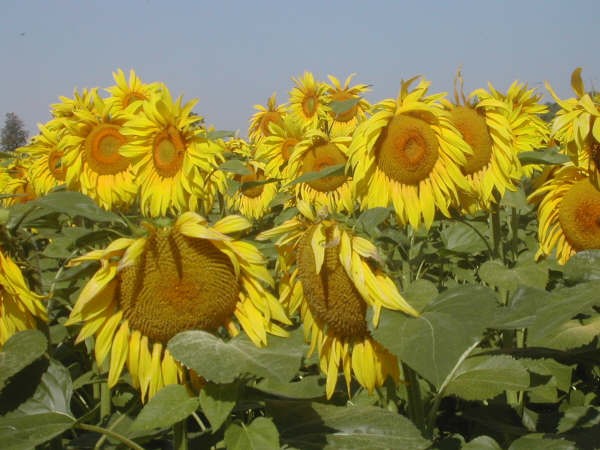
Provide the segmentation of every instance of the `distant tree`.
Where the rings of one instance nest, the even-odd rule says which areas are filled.
[[[11,113],[6,113],[4,125],[1,132],[0,146],[2,151],[13,151],[27,143],[28,133],[24,126],[23,122],[15,113],[9,112]]]

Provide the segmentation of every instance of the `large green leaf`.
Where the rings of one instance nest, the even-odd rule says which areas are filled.
[[[248,168],[247,163],[237,159],[231,159],[223,162],[218,168],[223,171],[228,172],[239,175],[249,175],[253,172]]]
[[[488,436],[479,436],[461,447],[464,450],[502,450],[499,444],[492,438]]]
[[[570,258],[564,266],[563,271],[565,278],[572,282],[578,282],[596,280],[600,280],[600,250],[587,250],[585,251],[578,252]]]
[[[53,438],[70,428],[75,423],[75,419],[67,415],[59,413],[45,413],[40,414],[12,417],[0,417],[0,441],[2,448],[13,450],[28,450]]]
[[[520,286],[528,286],[540,289],[544,289],[548,281],[548,268],[543,264],[537,264],[534,260],[519,262],[515,267],[511,268],[506,267],[503,263],[497,260],[491,260],[483,263],[480,267],[478,273],[481,279],[488,284],[510,292],[514,291]]]
[[[540,433],[535,433],[522,436],[511,443],[509,450],[577,450],[577,446],[572,442],[564,439],[548,437]]]
[[[228,450],[276,450],[280,449],[279,436],[278,430],[270,419],[263,417],[258,417],[249,424],[232,423],[225,431],[224,439]]]
[[[462,287],[451,289],[442,293],[427,306],[423,314],[416,318],[409,318],[397,312],[384,312],[380,325],[374,332],[374,337],[422,376],[433,384],[439,389],[460,360],[480,339],[484,330],[492,319],[496,306],[496,294],[490,289],[479,286],[475,287]]]
[[[518,153],[518,157],[522,165],[531,164],[559,165],[569,161],[569,157],[565,154],[559,152],[558,148],[553,147],[548,149],[522,152]]]
[[[175,336],[168,344],[168,349],[175,358],[198,373],[207,380],[219,383],[229,383],[242,376],[249,375],[274,379],[283,383],[289,382],[299,370],[302,354],[304,349],[301,330],[297,330],[287,338],[269,336],[269,345],[264,348],[258,348],[243,334],[227,342],[209,333],[197,330],[183,332]]]
[[[505,391],[515,391],[524,390],[529,387],[530,377],[527,371],[520,362],[508,356],[502,355],[498,356],[478,356],[467,359],[459,368],[446,388],[446,394],[455,395],[466,400],[485,400],[490,399]]]
[[[431,443],[422,437],[419,431],[410,420],[403,416],[378,407],[364,406],[352,406],[340,407],[326,404],[297,401],[267,401],[267,410],[277,426],[282,443],[300,449],[332,449],[336,448],[353,449],[397,449],[412,450],[428,448]]]
[[[318,171],[310,172],[305,173],[291,182],[284,187],[288,188],[300,183],[305,183],[319,179],[331,176],[340,176],[344,175],[345,168],[345,164],[341,163],[343,164],[338,164],[327,167]]]
[[[37,330],[27,330],[15,334],[8,339],[0,352],[0,390],[3,388],[8,379],[16,374],[40,357],[46,351],[47,345],[47,339],[41,331]]]
[[[292,399],[314,399],[325,395],[324,378],[318,375],[303,376],[300,380],[294,380],[290,382],[283,383],[272,378],[265,378],[259,381],[254,387],[263,392],[280,397]]]
[[[143,408],[137,417],[131,425],[130,431],[142,431],[168,427],[186,418],[198,408],[200,400],[196,397],[190,397],[185,387],[181,385],[175,384],[166,386],[157,392]]]
[[[474,254],[484,252],[490,249],[485,237],[487,232],[487,225],[477,222],[469,222],[469,224],[462,222],[453,222],[442,230],[440,235],[446,249],[452,252]]]
[[[567,393],[570,391],[572,375],[575,365],[570,366],[559,363],[553,359],[545,358],[532,359],[526,358],[522,358],[518,360],[532,375],[532,386],[528,391],[528,397],[531,402],[536,403],[556,403],[559,398],[558,390]]]
[[[526,286],[519,286],[513,293],[510,299],[508,306],[497,309],[495,316],[490,326],[491,328],[512,329],[526,328],[535,322],[538,310],[548,304],[548,302],[553,300],[552,294],[546,291]]]
[[[211,425],[213,433],[220,428],[227,418],[236,404],[239,392],[239,382],[223,384],[217,384],[209,382],[204,386],[200,392],[199,399],[202,411],[208,419]]]

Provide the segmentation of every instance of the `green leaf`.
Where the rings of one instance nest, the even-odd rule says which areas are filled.
[[[207,131],[206,135],[206,139],[211,140],[216,140],[235,137],[235,132],[227,130],[213,130],[211,131]]]
[[[365,211],[358,217],[357,221],[357,225],[361,227],[366,233],[371,234],[378,229],[376,228],[390,216],[391,208],[377,207],[376,208],[372,208]]]
[[[597,295],[600,289],[600,281],[592,281],[579,284],[574,287],[558,289],[553,291],[554,297],[557,299],[541,307],[537,312],[535,322],[529,327],[528,334],[528,345],[533,346],[555,348],[554,345],[565,347],[561,343],[556,340],[558,335],[564,332],[564,325],[579,313],[587,312],[591,312],[593,306],[600,304],[600,300]]]
[[[520,362],[506,355],[488,357],[476,356],[468,359],[461,365],[448,385],[445,391],[447,395],[455,395],[466,400],[485,400],[490,399],[505,391],[515,391],[524,390],[529,387],[530,377],[527,371]]]
[[[521,437],[512,442],[508,450],[577,450],[577,446],[572,442],[564,439],[554,438],[550,438],[540,433],[533,433]]]
[[[412,450],[428,448],[432,443],[422,437],[419,431],[410,420],[403,416],[378,407],[364,406],[352,406],[340,407],[332,405],[299,401],[272,401],[267,401],[267,411],[271,414],[280,434],[281,442],[290,446],[307,450],[316,449],[358,449],[362,450],[395,449]]]
[[[71,416],[70,404],[73,391],[71,378],[68,369],[58,362],[51,359],[47,370],[42,376],[41,381],[32,397],[20,405],[16,411],[9,413],[12,415],[33,415],[53,412],[65,414]]]
[[[8,379],[18,373],[37,359],[43,355],[47,347],[47,339],[41,331],[37,330],[27,330],[15,334],[8,339],[4,345],[0,354],[0,391],[4,386]]]
[[[563,268],[564,277],[571,282],[575,283],[594,280],[600,280],[600,250],[588,250],[584,251],[578,252],[569,259]]]
[[[302,334],[301,330],[297,330],[287,338],[269,336],[269,345],[264,348],[258,348],[243,334],[227,342],[209,333],[198,330],[181,332],[169,341],[168,348],[173,357],[194,370],[207,380],[219,383],[229,383],[244,375],[254,375],[259,377],[272,378],[283,383],[289,382],[299,370],[302,355],[304,350]]]
[[[490,286],[494,286],[510,292],[514,291],[520,286],[529,286],[540,289],[544,289],[548,281],[548,270],[546,266],[537,264],[533,260],[519,263],[513,268],[506,267],[501,261],[495,260],[490,260],[483,263],[480,267],[478,273],[481,279]]]
[[[543,341],[545,346],[556,349],[565,350],[580,347],[589,343],[595,338],[600,335],[600,314],[592,318],[579,320],[570,320],[560,325],[553,331],[551,336],[547,336]]]
[[[559,363],[552,359],[542,358],[536,359],[522,358],[518,360],[532,375],[532,386],[528,391],[529,401],[536,403],[556,403],[558,400],[558,390],[568,393],[571,386],[572,375],[575,365],[570,366]],[[541,380],[541,384],[535,382]]]
[[[329,166],[319,171],[309,172],[305,173],[291,182],[286,185],[285,188],[288,188],[300,183],[304,183],[331,176],[340,176],[344,175],[345,171],[345,163]]]
[[[488,436],[479,436],[461,447],[464,450],[503,450],[500,446],[495,440]]]
[[[475,254],[484,252],[489,249],[486,239],[487,227],[485,224],[477,222],[469,222],[469,224],[461,222],[453,222],[442,230],[440,235],[446,249],[453,252],[462,253]]]
[[[560,165],[570,160],[568,156],[562,153],[560,153],[558,147],[553,147],[548,149],[523,152],[518,153],[518,157],[522,165],[533,164]]]
[[[100,208],[92,199],[85,195],[78,192],[70,191],[59,191],[57,192],[52,192],[46,195],[28,203],[30,206],[42,208],[50,212],[62,213],[71,217],[81,217],[86,218],[92,221],[104,223],[117,223],[126,224],[118,215]]]
[[[237,401],[239,390],[239,382],[224,384],[217,384],[209,382],[204,386],[200,392],[199,399],[202,410],[208,419],[211,425],[213,434],[222,426],[234,407]]]
[[[570,407],[564,411],[563,416],[560,420],[557,429],[560,434],[576,428],[589,428],[600,424],[600,407],[596,406],[587,405],[585,406],[580,406]]]
[[[433,282],[423,279],[418,279],[411,283],[410,283],[402,293],[403,297],[407,300],[408,303],[420,312],[438,296],[438,290]]]
[[[490,325],[491,328],[512,329],[526,328],[535,322],[537,311],[542,307],[548,304],[549,299],[553,295],[548,292],[530,287],[525,286],[521,286],[516,289],[511,298],[507,307],[498,308],[495,317]]]
[[[137,417],[131,425],[130,431],[143,431],[169,427],[174,424],[183,420],[193,413],[199,407],[199,399],[196,397],[190,397],[185,386],[175,384],[168,385],[159,390],[142,409]]]
[[[409,318],[399,313],[386,311],[382,316],[381,324],[374,332],[374,337],[421,375],[439,389],[464,353],[481,339],[483,331],[494,315],[496,300],[496,295],[492,290],[484,287],[461,287],[450,289],[441,294],[425,308],[425,312],[419,318]]]
[[[228,450],[280,450],[278,430],[270,419],[263,417],[258,417],[248,425],[236,423],[232,423],[225,431],[224,439]]]
[[[336,100],[332,101],[329,105],[336,118],[351,110],[354,107],[362,100],[358,97],[356,98],[352,98],[344,100]]]
[[[53,438],[59,435],[73,426],[75,419],[67,415],[56,413],[39,414],[16,417],[0,417],[0,440],[3,448],[13,450],[28,450]]]
[[[248,167],[246,163],[238,159],[231,159],[223,162],[219,167],[219,169],[225,172],[233,173],[239,175],[249,175],[253,173]]]
[[[310,376],[306,376],[299,380],[285,383],[280,382],[271,378],[266,378],[259,381],[254,387],[259,390],[279,397],[293,399],[313,399],[325,396],[325,389],[323,377],[316,375]]]

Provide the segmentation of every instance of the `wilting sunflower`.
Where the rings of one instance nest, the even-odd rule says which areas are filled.
[[[340,173],[297,183],[294,186],[296,198],[305,200],[317,209],[325,208],[331,212],[353,212],[355,204],[354,186],[352,182],[352,178],[345,173],[345,167],[348,160],[348,147],[351,138],[345,136],[330,138],[324,133],[314,129],[301,141],[297,144],[284,173],[284,180],[294,180],[304,175],[316,172],[335,166],[341,166]]]
[[[587,93],[581,75],[582,68],[576,68],[573,72],[571,78],[571,85],[577,97],[563,100],[558,97],[548,82],[544,84],[560,108],[552,121],[551,128],[551,135],[566,151],[576,165],[589,169],[591,174],[595,179],[600,169],[600,95]]]
[[[204,118],[191,112],[198,100],[193,100],[183,105],[181,97],[174,101],[168,89],[164,87],[159,94],[143,104],[143,109],[125,123],[121,131],[123,135],[129,138],[129,142],[118,149],[121,155],[134,161],[133,169],[140,189],[140,203],[142,214],[153,217],[164,216],[170,212],[179,212],[187,210],[197,211],[199,200],[217,191],[215,185],[219,180],[217,176],[211,176],[223,159],[224,145],[207,137],[207,130],[199,125]]]
[[[59,147],[59,143],[65,131],[65,127],[57,129],[40,124],[38,124],[39,134],[33,138],[30,144],[18,150],[19,152],[28,154],[31,158],[31,163],[28,169],[28,177],[34,191],[37,196],[42,196],[46,194],[56,187],[65,183],[66,170],[62,161],[63,151]]]
[[[240,138],[227,142],[227,147],[236,155],[243,157],[246,161],[246,167],[247,172],[242,174],[230,174],[229,180],[239,186],[233,193],[229,192],[225,195],[226,204],[229,209],[251,219],[257,220],[263,217],[270,209],[270,205],[272,201],[278,193],[278,182],[267,180],[264,168],[264,163],[253,158],[253,151],[248,143]]]
[[[90,106],[74,109],[72,117],[63,119],[66,130],[57,148],[63,152],[62,159],[66,171],[65,178],[68,188],[80,191],[93,199],[102,207],[108,210],[115,209],[125,209],[132,205],[137,195],[137,189],[130,160],[119,153],[119,148],[127,142],[127,138],[122,134],[122,125],[125,119],[123,115],[114,112],[111,107],[96,93]]]
[[[484,89],[474,90],[467,99],[462,92],[462,78],[459,72],[457,79],[461,83],[461,88],[455,88],[455,103],[445,102],[446,106],[449,110],[452,122],[472,150],[472,154],[466,157],[466,163],[460,168],[468,181],[471,188],[468,192],[460,193],[460,205],[463,210],[473,213],[480,209],[487,210],[496,199],[503,196],[506,190],[515,190],[520,178],[521,168],[516,149],[513,145],[513,137],[508,117],[510,112],[506,103],[496,98]]]
[[[363,121],[366,117],[366,111],[371,107],[370,103],[362,96],[369,90],[369,86],[365,84],[358,84],[351,87],[350,83],[355,74],[352,74],[346,78],[343,86],[335,76],[327,75],[331,83],[328,88],[330,107],[329,115],[332,122],[332,133],[339,134],[351,135],[359,122]],[[336,112],[336,108],[340,108],[341,112]]]
[[[47,311],[45,306],[42,302],[44,297],[30,290],[26,283],[21,271],[14,261],[0,250],[0,349],[11,336],[20,331],[36,328],[38,320],[43,321],[47,321]]]
[[[329,107],[327,106],[329,102],[328,87],[325,83],[315,80],[314,75],[308,71],[298,78],[292,77],[295,84],[289,94],[289,114],[292,114],[303,123],[312,128],[317,128],[321,119],[327,119],[329,112]]]
[[[141,109],[143,100],[149,100],[152,95],[161,89],[161,84],[156,82],[152,83],[143,83],[132,68],[130,71],[128,81],[123,71],[120,69],[113,73],[113,77],[116,84],[110,87],[105,89],[111,96],[105,101],[112,106],[114,111],[122,111],[129,109],[129,113],[135,113]]]
[[[359,125],[354,133],[349,150],[350,165],[354,169],[353,176],[357,186],[357,195],[362,198],[362,207],[366,209],[393,205],[399,222],[417,228],[422,225],[429,230],[437,210],[450,217],[449,207],[457,203],[459,190],[470,190],[467,181],[459,168],[466,163],[466,155],[472,152],[451,122],[449,112],[440,107],[440,99],[446,94],[426,95],[430,82],[421,79],[413,90],[408,90],[417,77],[402,83],[399,98],[385,100],[374,106],[375,113]]]
[[[275,92],[268,98],[267,107],[260,105],[254,105],[254,108],[258,111],[251,117],[248,133],[250,140],[257,142],[266,137],[271,135],[270,125],[275,124],[282,125],[286,111],[286,107],[283,105],[277,105]]]
[[[148,236],[136,239],[119,238],[103,250],[96,250],[73,260],[71,264],[97,260],[102,265],[82,290],[66,324],[84,323],[76,342],[95,334],[95,358],[100,367],[108,357],[108,384],[112,387],[116,384],[125,365],[130,373],[135,387],[141,390],[142,400],[151,397],[164,385],[184,382],[186,374],[182,366],[177,363],[166,349],[167,342],[180,331],[195,329],[217,332],[222,329],[235,336],[239,331],[235,319],[257,347],[267,345],[267,333],[285,337],[286,331],[274,321],[290,325],[282,307],[266,287],[273,284],[263,256],[253,245],[230,236],[251,226],[242,216],[229,216],[210,226],[204,218],[191,211],[180,216],[172,227],[157,228],[148,224]]]
[[[399,374],[397,358],[371,337],[367,322],[367,308],[374,308],[373,324],[377,325],[382,307],[401,311],[414,316],[419,315],[402,297],[393,282],[377,265],[381,260],[376,248],[370,241],[355,235],[340,223],[327,218],[318,221],[314,212],[305,202],[299,201],[298,207],[306,217],[290,219],[279,226],[260,234],[257,239],[268,239],[280,236],[276,244],[280,255],[279,268],[283,270],[280,286],[280,299],[291,315],[299,311],[304,324],[305,340],[310,343],[309,357],[317,348],[321,370],[326,376],[326,394],[329,399],[333,394],[341,367],[349,390],[353,373],[358,382],[370,392],[376,387],[381,386],[388,376],[398,382]]]
[[[271,135],[270,135],[256,144],[256,158],[265,162],[265,174],[270,178],[282,179],[289,160],[297,144],[304,138],[307,127],[300,120],[289,114],[285,116],[282,126],[273,123],[270,127]]]
[[[588,170],[575,166],[564,166],[557,170],[550,179],[530,195],[529,201],[538,204],[538,234],[540,246],[536,256],[540,257],[550,255],[556,248],[556,259],[561,264],[565,264],[572,255],[579,251],[591,249],[600,249],[600,190],[591,182]]]
[[[33,161],[31,157],[26,156],[17,158],[11,161],[5,166],[0,168],[0,192],[2,195],[0,202],[4,207],[8,207],[17,204],[25,203],[34,199],[37,197],[31,182],[29,169]]]

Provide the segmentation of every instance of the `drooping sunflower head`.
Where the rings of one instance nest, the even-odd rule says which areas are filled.
[[[509,122],[510,110],[507,103],[495,96],[496,90],[490,85],[491,93],[483,89],[474,90],[466,99],[462,92],[455,92],[455,103],[445,102],[445,106],[449,111],[452,122],[472,150],[471,154],[466,156],[466,162],[461,168],[469,183],[470,190],[460,194],[459,206],[465,211],[473,213],[481,209],[487,210],[507,189],[514,190],[520,178],[521,166],[518,158],[511,127]],[[460,71],[457,76],[462,90],[462,76]]]
[[[274,178],[281,179],[285,177],[287,165],[298,143],[304,139],[307,130],[307,126],[293,116],[289,114],[285,116],[282,126],[274,123],[270,125],[271,135],[257,143],[256,150],[256,158],[265,162],[265,172],[269,178]]]
[[[219,140],[211,139],[207,130],[200,125],[204,118],[192,112],[197,100],[182,104],[182,99],[173,100],[168,89],[164,88],[150,100],[143,103],[143,108],[123,125],[121,132],[129,141],[119,149],[119,154],[133,160],[133,172],[140,191],[140,204],[142,213],[147,216],[158,217],[174,212],[199,209],[199,203],[206,211],[210,211],[210,207],[223,179],[216,172],[218,164],[224,160],[225,145]]]
[[[127,79],[123,70],[119,68],[116,72],[113,72],[113,78],[116,84],[105,89],[111,96],[105,101],[112,106],[114,111],[122,111],[129,110],[133,115],[141,109],[143,101],[149,100],[151,96],[161,89],[161,84],[156,82],[152,83],[143,83],[140,77],[139,77],[132,68],[129,73],[129,78]]]
[[[76,89],[74,89],[72,98],[64,96],[59,96],[60,102],[51,105],[50,112],[52,119],[46,123],[46,126],[54,128],[58,130],[64,126],[64,119],[68,119],[73,117],[75,111],[82,109],[87,110],[93,108],[95,98],[98,94],[98,88],[95,87],[90,89],[85,88],[80,91]]]
[[[313,73],[306,71],[302,76],[297,78],[293,77],[294,85],[289,94],[289,114],[293,114],[296,118],[311,128],[317,128],[321,120],[327,120],[329,109],[328,105],[329,101],[328,88],[327,84],[315,79]]]
[[[376,386],[380,386],[388,376],[398,380],[398,363],[395,357],[372,338],[367,320],[367,309],[374,308],[373,325],[377,325],[382,307],[399,310],[411,315],[417,315],[416,311],[403,299],[392,280],[385,274],[380,265],[382,260],[375,246],[369,241],[353,234],[350,230],[335,220],[320,217],[304,202],[299,202],[299,207],[303,212],[303,216],[288,220],[281,225],[260,234],[259,239],[279,238],[276,244],[281,255],[279,267],[281,271],[280,293],[281,301],[291,314],[298,312],[304,324],[305,338],[310,344],[310,353],[318,349],[321,370],[327,376],[326,391],[328,398],[334,393],[339,371],[342,367],[348,388],[353,374],[359,383],[371,392]]]
[[[109,358],[109,386],[116,384],[123,369],[126,365],[136,386],[141,390],[142,398],[151,397],[164,385],[183,382],[185,378],[183,369],[166,350],[166,343],[177,333],[192,329],[200,329],[212,332],[222,331],[234,335],[239,332],[238,323],[257,346],[267,345],[267,333],[283,336],[287,334],[281,325],[290,323],[278,302],[268,290],[273,281],[267,269],[264,257],[253,245],[231,236],[250,227],[250,223],[240,216],[229,216],[211,226],[201,216],[188,212],[179,217],[173,226],[159,228],[149,225],[147,237],[135,239],[119,239],[102,250],[96,250],[74,260],[71,264],[92,260],[100,261],[100,269],[84,287],[70,315],[67,325],[84,322],[77,341],[96,335],[95,356],[99,365]]]
[[[573,71],[570,82],[576,96],[565,100],[559,98],[548,82],[544,84],[560,108],[554,117],[551,124],[551,137],[560,144],[563,149],[571,158],[574,164],[588,169],[592,177],[597,178],[600,168],[600,96],[587,93],[581,76],[582,68],[577,68]]]
[[[30,168],[33,162],[33,158],[29,156],[25,156],[10,160],[7,165],[0,167],[0,192],[3,194],[0,198],[0,202],[4,207],[8,207],[17,204],[25,203],[37,198],[30,175]]]
[[[47,312],[46,307],[43,302],[44,297],[35,293],[28,287],[21,271],[15,262],[0,249],[0,350],[11,336],[20,331],[36,328],[38,321],[47,321]]]
[[[330,109],[329,113],[333,132],[339,134],[351,135],[359,122],[363,121],[366,117],[366,113],[372,105],[362,96],[369,91],[369,86],[365,84],[357,84],[350,87],[350,83],[355,74],[352,74],[346,78],[343,86],[335,76],[328,75],[331,84],[328,85],[329,103]]]
[[[322,132],[316,130],[308,134],[303,140],[298,143],[286,169],[286,179],[294,180],[300,177],[326,170],[332,170],[337,167],[336,173],[296,183],[294,187],[296,198],[305,200],[318,209],[323,207],[332,212],[353,212],[355,205],[354,187],[351,176],[346,173],[346,164],[348,160],[348,146],[350,141],[349,137],[330,138]]]
[[[276,124],[281,126],[286,113],[286,107],[283,105],[278,105],[276,101],[276,94],[274,93],[267,99],[267,106],[255,105],[254,107],[257,111],[250,120],[248,135],[251,140],[258,142],[272,134],[270,128],[271,124]]]
[[[42,196],[46,194],[56,187],[65,184],[66,170],[62,160],[63,152],[59,147],[59,143],[66,130],[63,126],[57,129],[50,126],[38,124],[39,134],[34,137],[29,145],[23,147],[20,151],[31,156],[31,164],[28,169],[28,176],[34,191],[37,196]]]
[[[600,249],[600,191],[590,178],[590,174],[587,170],[574,166],[564,166],[553,173],[552,177],[530,195],[529,200],[538,205],[538,232],[540,247],[536,257],[548,256],[556,249],[556,259],[561,264],[565,264],[572,255],[579,251],[591,249]]]
[[[123,115],[114,111],[96,92],[92,103],[83,105],[73,110],[72,116],[64,118],[65,131],[58,143],[58,151],[62,152],[61,161],[65,168],[65,182],[70,189],[79,190],[93,199],[104,209],[126,209],[134,202],[137,192],[130,159],[121,155],[118,150],[128,141],[122,133],[122,125],[125,119]]]
[[[473,153],[450,120],[450,114],[441,105],[440,100],[445,94],[426,95],[430,83],[422,79],[414,89],[409,88],[416,78],[403,82],[398,98],[385,100],[374,106],[375,113],[357,126],[349,150],[349,156],[358,195],[362,200],[362,209],[393,206],[400,224],[410,224],[414,229],[423,226],[428,229],[433,222],[436,211],[440,211],[450,217],[449,207],[456,204],[460,190],[468,190],[468,185],[460,167],[466,163],[466,155]]]

